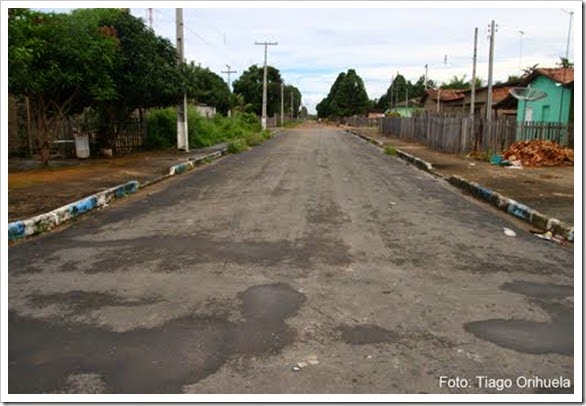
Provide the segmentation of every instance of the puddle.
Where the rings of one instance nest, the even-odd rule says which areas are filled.
[[[531,298],[531,302],[539,306],[551,316],[551,322],[538,322],[521,319],[495,319],[476,321],[464,324],[464,329],[479,338],[493,343],[502,347],[512,349],[519,352],[538,354],[555,353],[573,356],[574,348],[574,334],[573,309],[557,301],[573,295],[573,287],[566,285],[545,284],[516,280],[502,285],[501,289],[525,295]]]
[[[53,321],[24,318],[9,311],[8,325],[9,393],[55,393],[71,390],[71,377],[76,377],[75,393],[91,392],[97,387],[109,393],[181,393],[183,385],[195,383],[216,371],[233,355],[264,355],[277,353],[294,340],[295,332],[286,325],[285,319],[293,315],[306,298],[286,284],[253,286],[240,294],[245,321],[241,323],[232,323],[219,318],[200,318],[188,317],[172,320],[157,328],[117,333],[95,327],[78,325],[63,325]],[[49,300],[55,303],[60,296],[53,296]],[[112,298],[106,297],[98,300],[110,302]],[[83,389],[84,379],[90,383]],[[85,294],[75,293],[84,299]],[[66,302],[72,296],[64,296]]]
[[[342,334],[342,340],[348,344],[355,345],[361,345],[392,341],[396,339],[397,335],[390,331],[375,325],[360,325],[352,326],[344,325],[339,328]]]

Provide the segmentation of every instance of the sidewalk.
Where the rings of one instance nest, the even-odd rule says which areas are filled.
[[[125,156],[108,159],[67,159],[50,161],[49,167],[43,167],[33,159],[10,159],[8,163],[8,222],[37,216],[101,191],[108,189],[132,180],[138,181],[142,185],[155,181],[168,174],[172,166],[188,161],[194,161],[211,153],[221,151],[227,147],[227,143],[222,143],[212,147],[192,150],[188,152],[176,151],[166,151],[140,152]]]
[[[382,142],[384,146],[391,146],[406,152],[432,164],[434,171],[444,177],[459,176],[471,182],[475,182],[500,194],[532,208],[546,215],[560,220],[569,225],[574,225],[574,166],[568,166],[514,169],[492,165],[487,162],[461,156],[433,151],[421,144],[413,143],[396,138],[383,137],[375,128],[352,128],[357,132]]]

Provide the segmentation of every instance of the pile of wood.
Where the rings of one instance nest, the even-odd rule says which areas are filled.
[[[560,166],[563,165],[573,165],[574,159],[574,153],[573,149],[563,147],[553,141],[543,140],[530,140],[526,141],[521,141],[513,143],[503,154],[504,158],[510,161],[520,161],[521,165],[525,167]]]

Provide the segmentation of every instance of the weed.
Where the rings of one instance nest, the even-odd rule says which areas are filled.
[[[240,139],[236,139],[229,141],[227,148],[229,153],[238,153],[243,151],[247,149],[247,145],[245,140],[238,138]]]
[[[397,149],[395,147],[391,146],[387,146],[384,150],[385,154],[392,156],[396,156],[397,154]]]

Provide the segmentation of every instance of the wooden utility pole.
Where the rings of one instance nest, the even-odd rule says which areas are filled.
[[[278,42],[255,42],[255,45],[264,45],[264,63],[263,84],[263,88],[262,111],[262,115],[261,119],[262,129],[265,130],[267,126],[267,50],[268,46],[273,45],[278,45]]]
[[[187,102],[185,90],[184,90],[182,100],[177,107],[177,148],[180,150],[189,151],[188,129],[187,117]],[[183,8],[176,8],[176,43],[178,61],[181,65],[184,61],[184,41]]]

